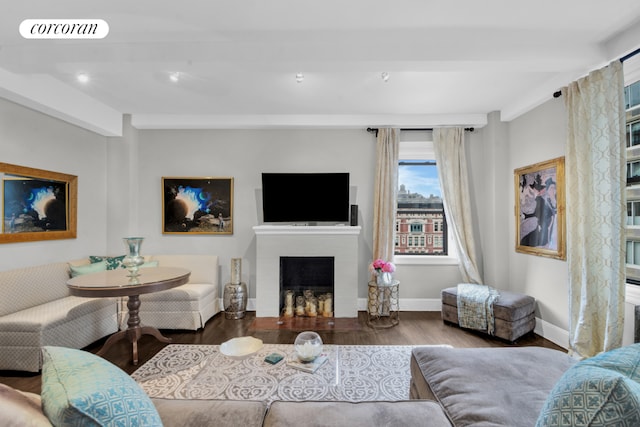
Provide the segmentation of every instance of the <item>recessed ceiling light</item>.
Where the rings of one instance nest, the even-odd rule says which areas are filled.
[[[297,73],[296,76],[296,82],[299,83],[303,82],[304,78],[304,75],[301,73]]]
[[[180,77],[180,73],[178,72],[174,72],[169,75],[169,79],[174,83],[179,81]]]
[[[79,73],[78,73],[76,77],[77,81],[84,84],[88,83],[90,79],[88,74],[83,72]]]
[[[384,82],[388,82],[390,76],[388,72],[382,72],[381,75],[381,77]]]

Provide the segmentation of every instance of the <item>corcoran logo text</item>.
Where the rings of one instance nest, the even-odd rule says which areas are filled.
[[[20,23],[19,31],[22,37],[29,39],[101,39],[107,36],[109,29],[107,22],[101,19],[26,19]]]

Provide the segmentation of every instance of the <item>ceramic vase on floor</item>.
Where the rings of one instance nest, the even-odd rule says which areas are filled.
[[[225,285],[223,299],[223,304],[226,319],[240,319],[244,317],[248,298],[246,284],[241,279],[241,258],[233,258],[231,261],[231,281]]]

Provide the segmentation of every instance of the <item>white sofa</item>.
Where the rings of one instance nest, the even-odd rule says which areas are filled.
[[[191,271],[191,275],[187,284],[171,289],[151,294],[140,295],[140,317],[142,325],[153,326],[159,329],[176,329],[197,330],[204,327],[205,323],[216,314],[221,311],[219,297],[220,293],[218,282],[218,257],[211,255],[152,255],[149,261],[157,261],[159,266],[185,268]]]
[[[96,341],[117,331],[120,317],[122,326],[126,327],[126,304],[116,298],[85,298],[70,295],[66,283],[70,277],[70,265],[77,266],[89,264],[89,258],[79,260],[22,268],[0,272],[0,366],[0,370],[15,370],[37,372],[41,369],[41,347],[49,345],[76,348],[83,348]],[[210,255],[154,255],[146,258],[150,261],[157,261],[159,266],[186,268],[191,271],[189,283],[158,293],[141,295],[140,318],[143,325],[154,326],[160,329],[181,329],[196,330],[203,327],[210,318],[220,311],[218,276],[218,257]]]
[[[145,262],[164,267],[178,267],[187,269],[191,272],[188,283],[172,289],[154,293],[140,295],[140,306],[139,313],[142,325],[155,327],[159,329],[172,329],[197,330],[204,327],[205,323],[213,316],[220,311],[218,276],[218,257],[213,255],[192,255],[180,254],[162,255],[155,255],[145,256]],[[126,328],[127,316],[126,297],[119,301],[120,327]],[[90,264],[89,258],[73,261],[69,263],[76,267]]]
[[[118,330],[117,315],[117,300],[112,298],[84,298],[70,295],[66,283],[70,277],[68,262],[60,262],[0,272],[0,370],[15,370],[37,372],[41,369],[41,346],[52,345],[76,348],[82,348]]]

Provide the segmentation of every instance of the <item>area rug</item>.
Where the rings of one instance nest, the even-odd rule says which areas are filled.
[[[132,374],[148,395],[155,398],[182,399],[218,399],[257,400],[269,403],[275,400],[294,401],[312,400],[353,402],[380,400],[395,401],[409,399],[410,357],[413,346],[388,346],[324,345],[324,352],[328,354],[328,360],[315,373],[308,373],[288,366],[285,360],[293,354],[293,345],[266,344],[255,355],[242,359],[234,359],[220,353],[218,345],[191,345],[173,344],[167,346]],[[264,362],[265,357],[272,353],[279,353],[286,357],[275,365]]]

